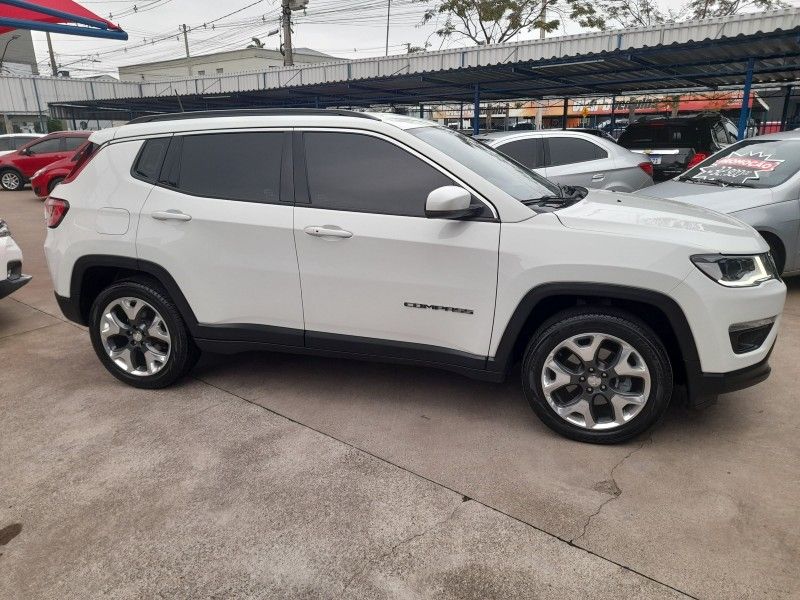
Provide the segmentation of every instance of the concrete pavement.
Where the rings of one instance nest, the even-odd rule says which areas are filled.
[[[43,261],[41,205],[29,192],[0,193],[0,210],[25,253],[25,267],[36,279],[0,307],[0,598],[140,597],[565,598],[800,598],[795,566],[800,556],[800,453],[796,356],[800,348],[800,285],[794,282],[773,360],[774,375],[760,386],[723,397],[717,405],[699,413],[673,407],[664,422],[647,437],[616,447],[589,446],[562,439],[541,425],[526,405],[515,379],[499,386],[472,381],[434,370],[273,354],[204,357],[189,381],[168,390],[150,392],[129,388],[107,375],[93,354],[85,330],[60,319]]]

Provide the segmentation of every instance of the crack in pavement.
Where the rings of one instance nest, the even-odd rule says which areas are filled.
[[[643,440],[641,444],[632,450],[613,466],[609,474],[609,479],[611,486],[610,497],[603,501],[594,513],[588,516],[588,517],[583,525],[581,534],[569,540],[570,545],[575,545],[576,541],[584,537],[592,520],[602,512],[606,505],[622,496],[623,490],[618,485],[614,476],[614,472],[634,454],[642,450],[649,441],[652,445],[652,433],[647,439]]]
[[[430,483],[461,495],[466,499],[473,501],[485,508],[569,545],[588,554],[685,596],[693,600],[699,600],[696,596],[627,565],[582,546],[574,544],[571,541],[523,519],[473,497],[466,495],[462,492],[384,457],[350,442],[277,411],[220,386],[203,379],[195,375],[190,375],[193,379],[232,396],[246,403],[331,439],[336,441]],[[640,447],[635,449],[624,458],[615,468],[634,453],[639,451],[648,440],[644,441]]]
[[[463,498],[445,519],[434,523],[421,532],[410,536],[401,540],[395,544],[387,551],[382,553],[376,557],[367,560],[361,569],[348,579],[341,591],[340,597],[344,597],[345,593],[352,584],[366,573],[369,567],[394,554],[398,548],[431,533],[451,520],[452,520],[459,508],[467,502],[472,500],[464,501]]]

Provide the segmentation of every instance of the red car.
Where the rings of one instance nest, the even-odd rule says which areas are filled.
[[[85,131],[65,131],[50,134],[24,145],[20,149],[0,157],[0,184],[3,189],[11,191],[20,190],[38,170],[56,161],[66,158],[71,158],[77,149],[84,144],[91,132]]]
[[[72,170],[81,153],[89,142],[85,141],[73,155],[54,162],[38,170],[31,178],[31,185],[34,192],[39,198],[45,198],[50,195],[54,187],[68,176]]]

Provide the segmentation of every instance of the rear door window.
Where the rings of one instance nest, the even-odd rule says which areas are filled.
[[[556,166],[596,160],[609,157],[607,152],[596,144],[584,139],[568,137],[550,137],[546,139],[549,150],[549,157],[548,166]]]
[[[516,161],[525,166],[532,169],[544,166],[544,146],[541,138],[537,137],[535,138],[529,138],[512,141],[498,146],[497,150]]]
[[[247,132],[203,134],[182,136],[176,147],[178,155],[175,161],[170,162],[168,177],[170,185],[187,194],[215,198],[266,203],[278,203],[280,199],[281,170],[285,133],[277,132]]]

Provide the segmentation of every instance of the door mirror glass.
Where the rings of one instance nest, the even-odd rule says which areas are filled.
[[[471,206],[472,195],[466,190],[457,186],[443,186],[431,191],[427,198],[425,213],[428,218],[435,218],[458,219],[474,216],[482,212],[482,205]]]

